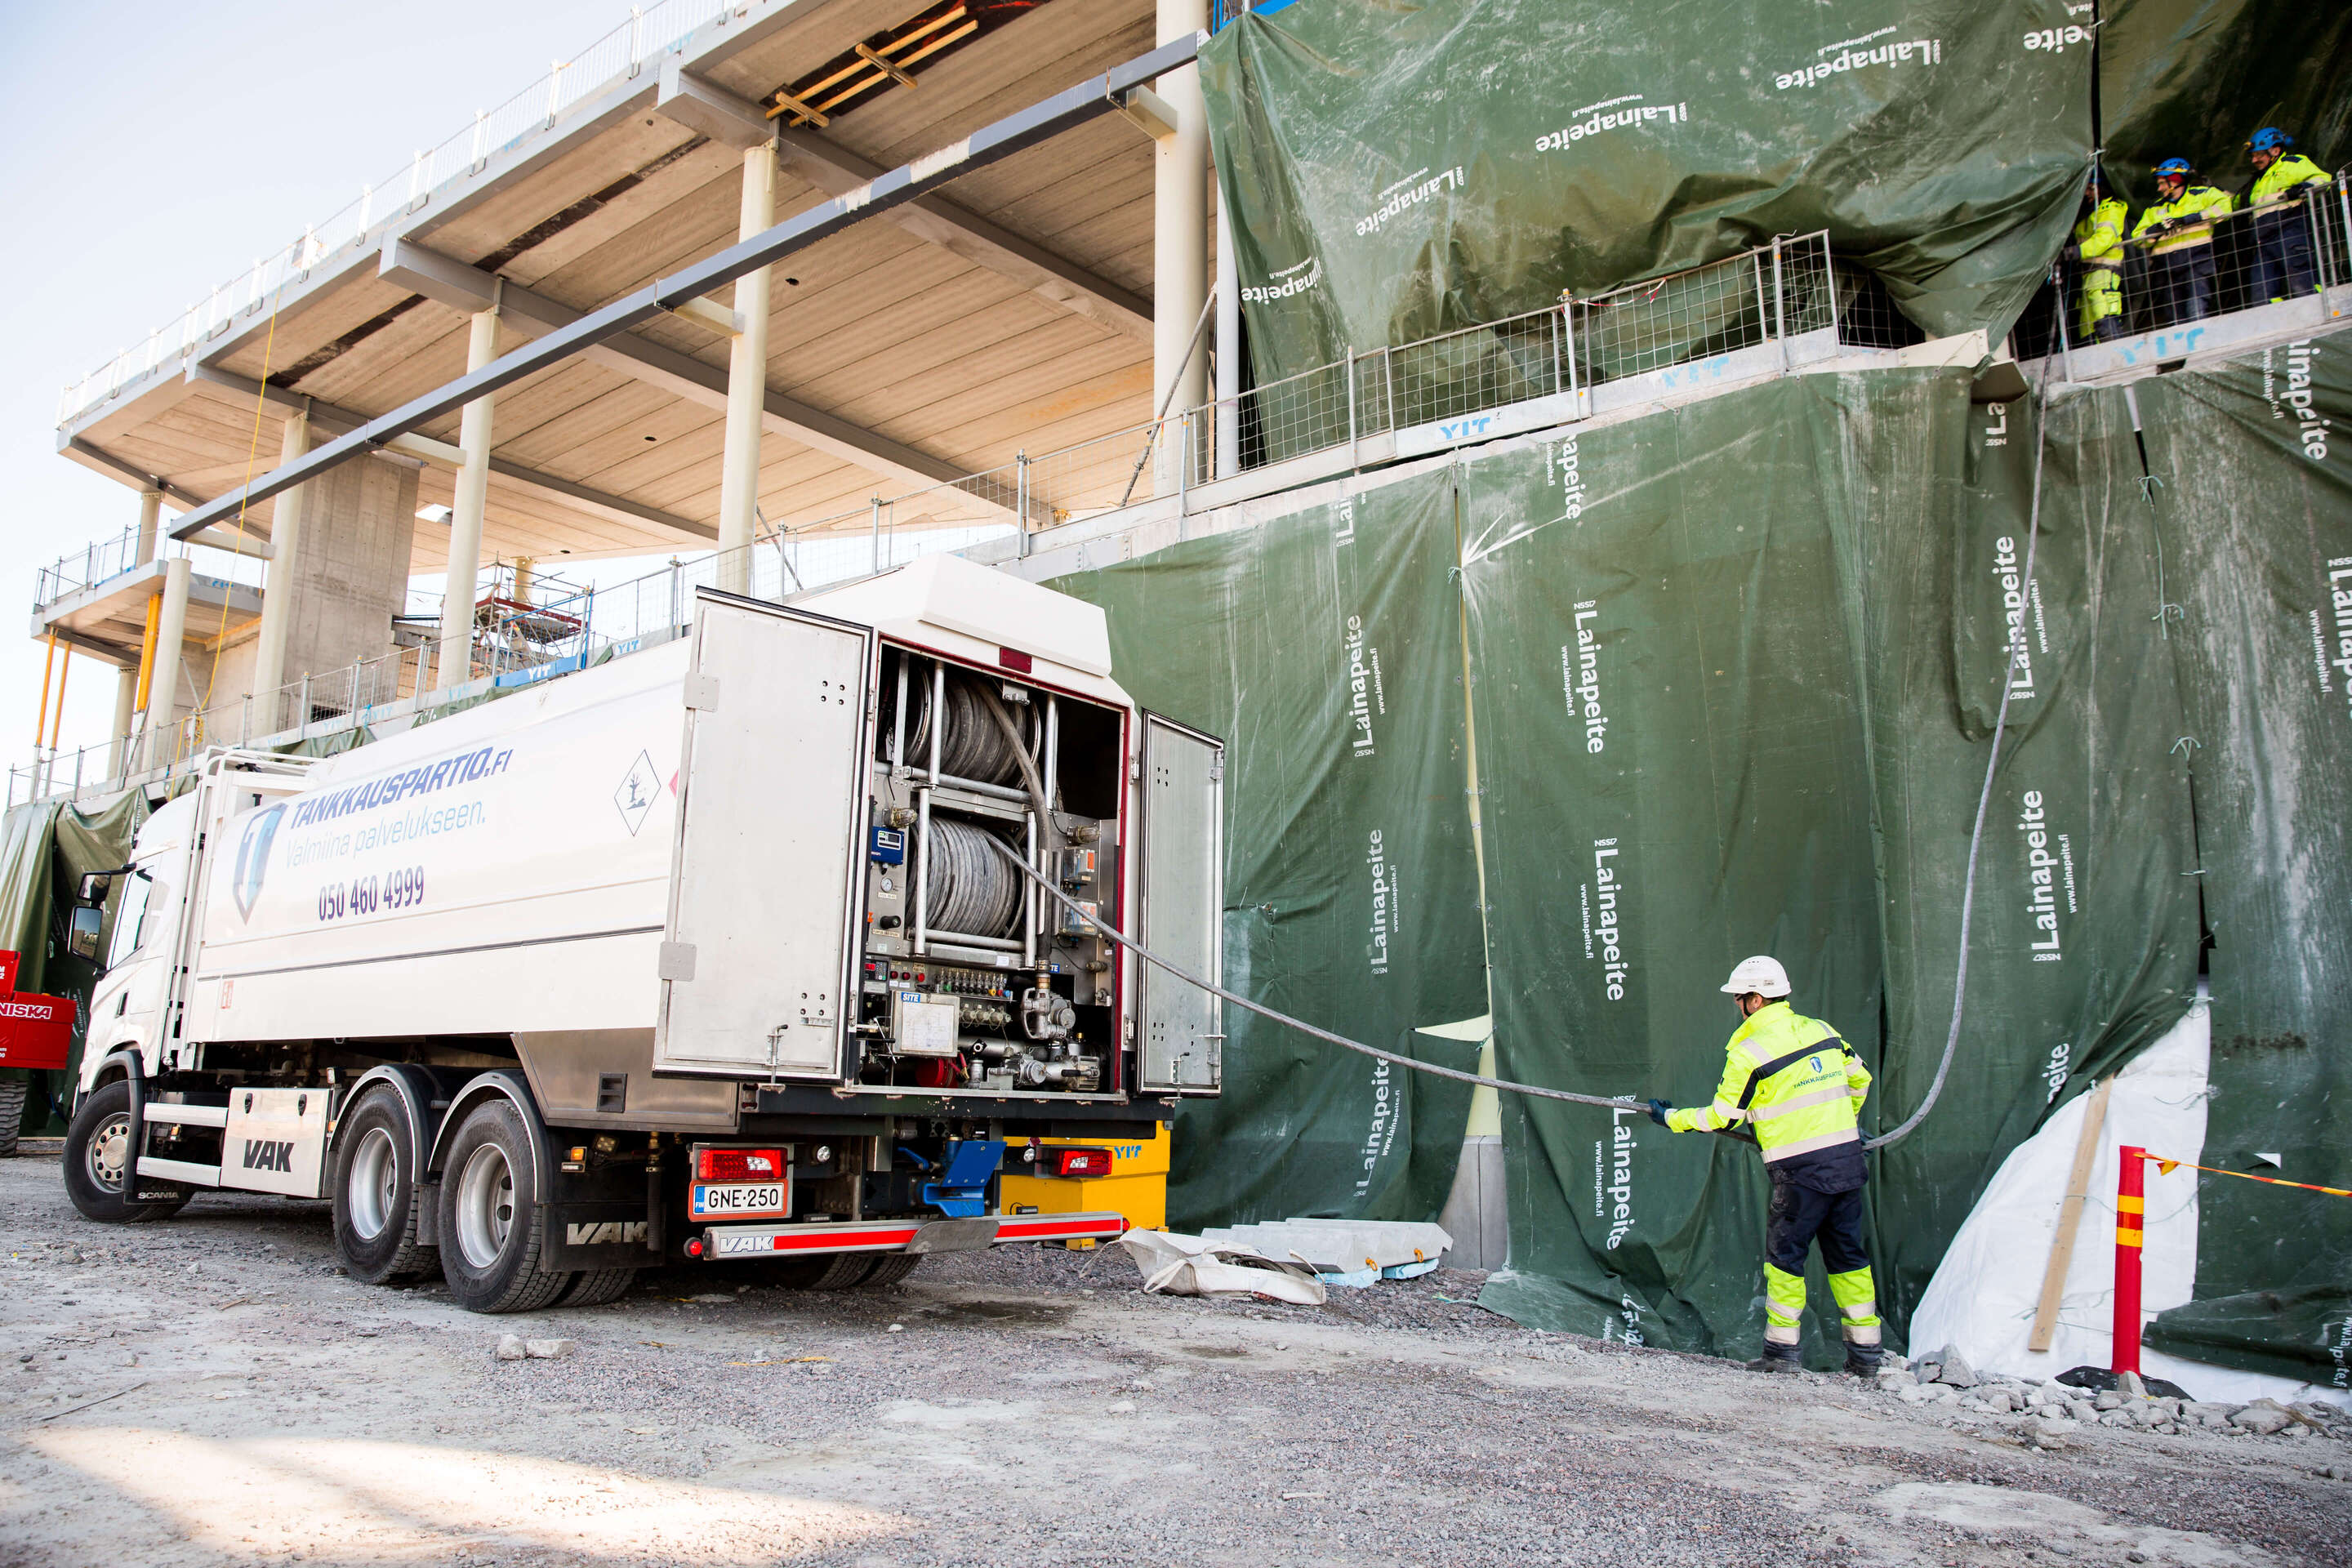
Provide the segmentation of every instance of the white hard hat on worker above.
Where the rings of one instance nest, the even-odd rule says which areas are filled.
[[[1780,963],[1769,955],[1755,955],[1741,961],[1732,972],[1728,980],[1721,988],[1722,992],[1735,996],[1753,993],[1770,998],[1786,997],[1791,994],[1791,986],[1786,973]]]

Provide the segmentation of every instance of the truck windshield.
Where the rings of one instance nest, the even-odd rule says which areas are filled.
[[[123,879],[123,890],[117,912],[106,967],[111,969],[128,958],[142,944],[143,925],[152,883],[145,871],[135,871]]]

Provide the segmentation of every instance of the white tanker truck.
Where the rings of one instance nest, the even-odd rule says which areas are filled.
[[[331,1199],[338,1250],[354,1279],[384,1283],[439,1270],[458,1302],[488,1312],[613,1300],[638,1268],[692,1259],[763,1259],[788,1283],[827,1289],[903,1279],[929,1251],[1118,1235],[1119,1215],[999,1213],[998,1171],[1097,1175],[1091,1151],[1038,1141],[1147,1137],[1182,1097],[1218,1091],[1222,1037],[1217,999],[1139,964],[1020,875],[1014,855],[1102,916],[1214,979],[1222,930],[1221,743],[1139,709],[1112,679],[1100,609],[944,555],[781,606],[704,592],[688,636],[321,761],[217,751],[141,830],[130,866],[84,879],[76,931],[92,953],[109,931],[63,1168],[72,1201],[93,1220],[162,1219],[208,1187]]]

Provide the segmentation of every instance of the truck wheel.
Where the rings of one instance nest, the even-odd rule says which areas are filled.
[[[439,1189],[440,1252],[443,1272],[452,1299],[468,1310],[488,1313],[530,1311],[548,1306],[572,1282],[572,1271],[543,1268],[544,1237],[542,1211],[538,1201],[532,1142],[514,1107],[504,1099],[491,1099],[471,1110],[451,1144]]]
[[[637,1271],[633,1268],[583,1270],[576,1275],[572,1283],[553,1305],[560,1307],[592,1307],[609,1303],[621,1298],[635,1280]]]
[[[845,1289],[861,1282],[871,1269],[877,1255],[864,1252],[848,1252],[790,1259],[770,1265],[767,1277],[772,1283],[786,1289],[819,1290]]]
[[[187,1192],[167,1201],[136,1201],[126,1197],[125,1171],[129,1151],[130,1089],[127,1081],[118,1079],[84,1099],[69,1127],[64,1152],[63,1174],[70,1200],[84,1217],[105,1223],[131,1223],[167,1218],[186,1204]]]
[[[877,1258],[868,1273],[860,1283],[860,1287],[870,1289],[896,1284],[912,1274],[921,1264],[926,1255],[903,1253],[892,1254],[885,1253]]]
[[[369,1284],[387,1283],[430,1272],[435,1261],[433,1249],[416,1243],[419,1217],[414,1178],[415,1152],[406,1119],[391,1092],[372,1092],[343,1125],[331,1188],[333,1230],[338,1250],[352,1279]]]

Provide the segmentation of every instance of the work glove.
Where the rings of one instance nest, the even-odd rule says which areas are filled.
[[[1653,1121],[1661,1126],[1667,1126],[1667,1112],[1675,1108],[1661,1100],[1653,1098],[1646,1101],[1648,1113]]]

